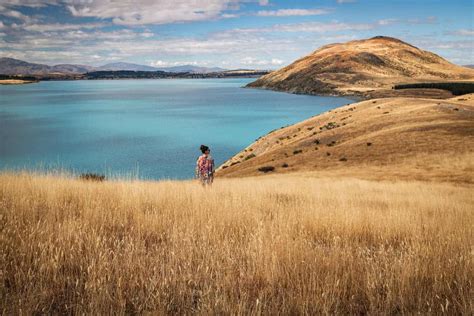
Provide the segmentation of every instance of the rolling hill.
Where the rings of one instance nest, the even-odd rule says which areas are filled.
[[[9,58],[4,57],[0,59],[0,74],[13,75],[41,74],[47,72],[51,71],[51,67],[47,65],[41,64],[30,63],[20,60]]]
[[[344,106],[311,118],[300,123],[273,131],[262,137],[222,165],[217,171],[218,176],[235,177],[294,172],[302,172],[306,175],[313,173],[330,176],[341,174],[358,178],[392,179],[396,178],[474,183],[474,93],[444,100],[416,98],[385,98],[365,101]]]
[[[16,59],[3,57],[4,58],[0,58],[0,74],[11,75],[34,75],[57,74],[78,74],[85,73],[91,71],[96,68],[89,66],[84,65],[64,64],[60,64],[52,66],[47,65],[43,64],[31,63],[24,61]]]
[[[391,96],[399,95],[399,91],[390,91],[393,85],[399,83],[407,83],[428,81],[474,80],[474,69],[454,65],[436,54],[423,50],[397,39],[383,36],[378,36],[364,40],[357,40],[344,43],[326,45],[310,54],[279,70],[270,73],[249,84],[248,87],[268,89],[295,93],[318,94],[351,95],[358,95],[366,97]]]

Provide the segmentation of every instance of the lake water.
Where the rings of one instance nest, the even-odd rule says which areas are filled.
[[[110,174],[138,174],[139,178],[154,179],[171,178],[180,179],[191,178],[194,172],[195,160],[200,153],[198,149],[201,144],[209,145],[217,165],[222,163],[261,136],[276,128],[302,120],[351,101],[343,98],[309,96],[240,88],[253,79],[178,79],[171,80],[60,81],[42,82],[35,84],[8,86],[0,86],[0,169],[30,169],[61,168],[79,172],[90,172]]]

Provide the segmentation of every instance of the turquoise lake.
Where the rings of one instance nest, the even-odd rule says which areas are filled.
[[[346,98],[297,95],[270,91],[240,88],[254,79],[238,79],[121,80],[89,81],[52,81],[26,85],[0,86],[0,169],[37,169],[60,168],[78,172],[91,172],[112,175],[123,175],[132,174],[144,179],[184,179],[193,177],[195,162],[200,153],[199,146],[205,144],[211,147],[211,153],[218,165],[222,163],[261,136],[274,129],[300,121],[314,115],[351,102]]]

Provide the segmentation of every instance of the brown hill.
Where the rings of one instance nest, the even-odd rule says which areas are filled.
[[[315,171],[319,174],[332,176],[336,174],[364,178],[389,179],[410,179],[433,180],[474,183],[474,93],[446,100],[411,98],[387,98],[365,101],[344,106],[309,119],[297,124],[271,132],[254,143],[225,163],[218,170],[216,175],[236,177],[255,175],[294,172],[307,172]]]
[[[365,40],[358,40],[340,44],[327,45],[281,69],[270,73],[249,84],[248,87],[260,88],[298,93],[317,94],[357,95],[374,97],[398,95],[400,93],[407,95],[408,91],[391,91],[392,86],[397,83],[407,83],[425,81],[474,80],[474,70],[468,68],[455,65],[435,54],[418,48],[395,38],[379,36]]]

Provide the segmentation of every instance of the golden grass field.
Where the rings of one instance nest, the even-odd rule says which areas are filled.
[[[447,183],[371,181],[345,177],[317,177],[313,174],[283,174],[252,178],[218,178],[212,188],[203,188],[194,181],[164,181],[160,182],[120,181],[95,182],[76,180],[68,176],[2,172],[0,176],[0,301],[2,314],[121,314],[126,313],[177,314],[369,314],[376,315],[399,314],[472,314],[474,310],[473,220],[474,198],[472,185]]]

